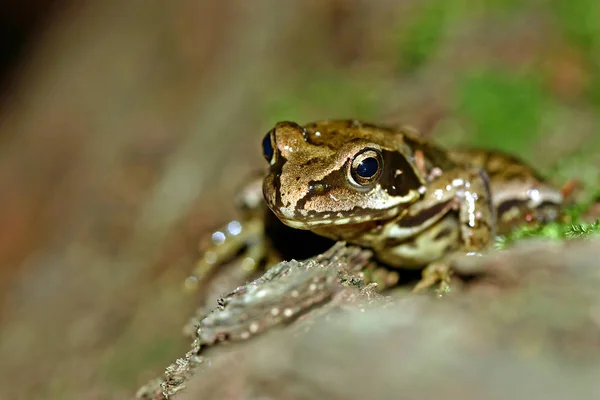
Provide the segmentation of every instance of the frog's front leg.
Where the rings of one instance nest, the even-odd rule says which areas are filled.
[[[430,219],[436,222],[418,235],[428,238],[426,242],[435,249],[443,245],[447,247],[430,253],[425,245],[420,250],[424,257],[430,256],[432,262],[424,269],[422,279],[413,290],[417,292],[427,288],[439,281],[441,290],[446,290],[450,278],[449,259],[452,255],[459,253],[466,254],[478,254],[492,243],[495,233],[495,211],[492,201],[487,173],[479,168],[457,168],[446,173],[441,177],[430,183],[423,200],[411,207],[406,216],[397,222],[401,225],[421,220],[428,215]],[[458,241],[453,235],[458,233]]]
[[[262,196],[262,176],[257,176],[245,185],[237,199],[238,206],[242,212],[241,219],[231,221],[204,239],[200,246],[202,255],[196,264],[191,276],[186,279],[185,285],[187,289],[194,290],[221,266],[235,259],[239,260],[240,265],[246,275],[250,274],[269,257],[273,256],[266,238],[264,215],[267,209]],[[279,260],[270,260],[274,262]]]

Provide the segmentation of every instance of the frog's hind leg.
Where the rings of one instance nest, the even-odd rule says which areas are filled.
[[[559,217],[564,200],[561,190],[551,185],[531,167],[517,157],[499,151],[471,150],[453,151],[452,156],[455,161],[467,162],[485,170],[489,177],[493,203],[497,217],[497,234],[506,234],[519,225],[526,223],[542,223],[555,220]]]
[[[490,178],[490,184],[493,201],[497,215],[497,231],[501,234],[507,233],[519,225],[526,223],[543,223],[555,220],[559,217],[563,202],[563,195],[561,190],[552,186],[531,167],[516,157],[499,152],[489,152],[484,166]]]

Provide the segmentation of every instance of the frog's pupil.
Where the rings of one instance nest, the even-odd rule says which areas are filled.
[[[365,178],[369,178],[373,176],[377,173],[379,167],[379,163],[377,159],[373,157],[368,157],[361,161],[357,167],[356,172],[360,177]]]
[[[273,156],[273,148],[271,142],[270,134],[269,133],[265,135],[265,136],[262,143],[263,150],[263,154],[265,158],[270,163]]]

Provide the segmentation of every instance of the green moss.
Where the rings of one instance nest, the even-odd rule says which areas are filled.
[[[584,222],[581,218],[583,214],[589,207],[589,203],[585,204],[581,203],[566,208],[563,213],[564,217],[562,221],[536,225],[533,226],[525,225],[516,229],[508,235],[497,237],[495,247],[499,249],[505,248],[516,241],[534,238],[545,239],[564,240],[594,236],[600,234],[600,219],[592,223]]]
[[[467,73],[458,85],[456,107],[456,114],[463,117],[470,126],[473,132],[471,145],[507,151],[520,155],[527,155],[540,133],[540,115],[547,106],[547,95],[544,91],[541,84],[532,76],[520,75],[511,75],[504,72],[488,70],[484,71]]]
[[[600,234],[600,219],[592,223],[587,223],[573,224],[566,230],[565,234],[567,238],[578,238],[587,237]]]

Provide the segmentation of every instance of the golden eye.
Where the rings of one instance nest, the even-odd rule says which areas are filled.
[[[383,160],[379,151],[372,149],[366,149],[357,154],[353,159],[350,170],[351,176],[355,183],[362,186],[370,184],[376,181],[380,177],[383,166]]]

